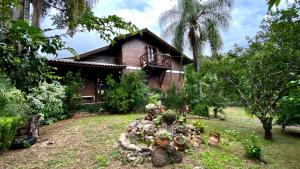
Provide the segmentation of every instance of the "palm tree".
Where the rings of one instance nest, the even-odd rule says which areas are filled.
[[[221,48],[223,43],[220,33],[220,29],[226,30],[229,27],[230,13],[232,6],[232,0],[209,0],[205,1],[201,0],[178,0],[178,3],[174,7],[167,11],[162,14],[159,19],[160,25],[164,30],[163,34],[164,36],[173,37],[173,43],[176,48],[181,51],[183,50],[183,47],[189,45],[192,51],[194,62],[194,67],[196,71],[200,70],[201,61],[203,56],[203,50],[205,45],[208,44],[210,47],[213,57],[217,56],[218,52]],[[185,42],[189,42],[186,45]]]

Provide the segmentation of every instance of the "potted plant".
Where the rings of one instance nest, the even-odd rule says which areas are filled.
[[[165,130],[161,130],[163,131],[159,131],[156,136],[156,144],[160,146],[161,147],[166,148],[169,144],[172,139],[172,134]]]
[[[187,138],[185,136],[181,135],[178,136],[177,135],[174,139],[175,146],[179,149],[177,150],[184,151],[185,150],[187,142]]]
[[[218,145],[218,144],[220,141],[220,134],[216,132],[211,132],[209,136],[209,145]]]

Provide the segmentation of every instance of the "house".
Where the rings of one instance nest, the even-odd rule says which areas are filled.
[[[102,97],[105,91],[106,85],[105,78],[111,74],[115,79],[119,79],[121,75],[127,72],[141,70],[145,71],[145,79],[150,87],[160,89],[165,92],[172,83],[180,87],[183,85],[183,66],[192,62],[192,60],[182,54],[175,48],[147,29],[143,29],[138,34],[128,34],[121,38],[115,38],[115,43],[101,48],[96,49],[80,55],[79,58],[51,59],[48,60],[48,64],[53,67],[57,67],[57,75],[64,76],[69,71],[75,72],[80,70],[84,83],[80,93],[85,100],[91,102],[95,102],[102,101]]]

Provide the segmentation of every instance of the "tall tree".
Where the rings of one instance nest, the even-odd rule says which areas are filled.
[[[19,1],[15,0],[11,0],[16,4],[12,10],[12,14],[15,19],[24,19],[29,20],[30,6],[32,6],[32,14],[31,21],[31,25],[39,28],[41,19],[46,16],[50,9],[54,9],[56,12],[51,17],[53,24],[54,28],[47,28],[43,30],[44,32],[53,30],[58,29],[67,29],[67,34],[62,35],[74,35],[74,33],[79,32],[95,30],[99,35],[103,39],[107,41],[113,42],[113,37],[120,35],[123,31],[132,33],[137,31],[137,28],[130,22],[126,22],[121,18],[115,15],[110,15],[106,17],[96,17],[91,9],[100,0],[21,0]],[[0,5],[5,6],[2,4],[8,3],[12,3],[8,0],[3,0]],[[80,26],[80,30],[78,29]]]
[[[262,23],[260,31],[255,38],[249,40],[249,48],[236,51],[242,51],[235,57],[231,57],[227,58],[217,66],[219,69],[219,76],[226,83],[227,83],[230,90],[234,89],[242,101],[244,106],[249,114],[257,117],[262,123],[265,133],[265,139],[272,139],[272,129],[273,121],[277,116],[279,103],[285,96],[289,95],[289,92],[300,86],[300,81],[299,77],[300,69],[299,51],[300,47],[299,39],[300,39],[300,9],[299,5],[294,4],[287,9],[271,11]]]
[[[205,44],[209,43],[213,56],[217,56],[218,51],[222,48],[222,39],[220,33],[220,29],[224,29],[228,28],[230,16],[230,12],[232,7],[232,0],[213,0],[209,1],[193,0],[178,0],[178,3],[174,7],[167,11],[162,14],[160,18],[160,24],[164,31],[163,35],[173,37],[173,43],[178,50],[182,51],[185,45],[190,45],[193,55],[194,63],[194,67],[196,71],[200,70],[201,61],[203,56],[203,51]],[[189,44],[185,44],[186,40],[187,40]]]

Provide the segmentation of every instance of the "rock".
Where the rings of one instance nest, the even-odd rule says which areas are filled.
[[[145,139],[145,141],[154,142],[154,137],[152,136],[147,136],[146,134]]]
[[[132,122],[132,124],[131,122],[129,126],[132,128],[136,127],[139,122],[139,121],[136,120]]]
[[[143,164],[144,160],[142,157],[136,157],[134,161],[133,162],[133,166],[137,166]]]
[[[158,148],[154,149],[151,153],[151,161],[154,167],[162,167],[166,165],[167,165],[167,156],[164,150],[160,148]]]
[[[136,157],[129,157],[128,160],[131,161],[135,161],[136,159]]]
[[[145,124],[143,127],[144,131],[148,132],[152,127],[152,125],[150,124]]]

